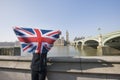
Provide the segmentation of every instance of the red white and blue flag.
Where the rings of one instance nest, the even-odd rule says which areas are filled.
[[[18,27],[14,27],[14,31],[17,36],[18,40],[19,40],[23,51],[26,52],[32,53],[35,52],[36,49],[39,53],[46,53],[50,50],[53,45],[54,42],[58,39],[60,34],[61,34],[61,31],[57,30],[46,30],[34,28],[26,28]]]

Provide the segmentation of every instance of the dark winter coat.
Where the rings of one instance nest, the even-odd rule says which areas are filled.
[[[47,53],[33,53],[33,56],[31,66],[31,70],[36,71],[40,71],[41,72],[46,71],[47,63]]]

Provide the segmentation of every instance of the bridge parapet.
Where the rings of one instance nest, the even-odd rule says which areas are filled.
[[[49,62],[48,63],[48,72],[47,79],[45,80],[84,80],[82,79],[87,80],[91,79],[93,80],[114,79],[119,80],[120,78],[120,57],[118,56],[104,56],[100,57],[51,57],[51,61]],[[27,57],[20,56],[14,57],[16,56],[0,56],[0,76],[1,80],[31,80],[30,73],[30,69],[31,57],[25,56]]]

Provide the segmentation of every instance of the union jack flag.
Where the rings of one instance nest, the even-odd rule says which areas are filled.
[[[14,27],[13,29],[14,31],[17,36],[18,40],[19,40],[23,51],[26,52],[32,53],[35,52],[36,49],[39,53],[46,53],[50,50],[53,45],[54,42],[58,39],[60,34],[61,34],[61,31],[57,30],[46,30],[34,28],[35,29],[31,28],[26,28],[18,27]]]

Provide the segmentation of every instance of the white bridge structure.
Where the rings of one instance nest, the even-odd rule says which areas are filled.
[[[74,41],[74,45],[77,46],[81,46],[82,49],[85,45],[86,46],[96,47],[96,48],[101,46],[102,47],[110,47],[119,48],[120,50],[120,30],[118,31],[117,31],[105,34],[101,34],[97,36],[93,37],[86,38],[81,40]]]

